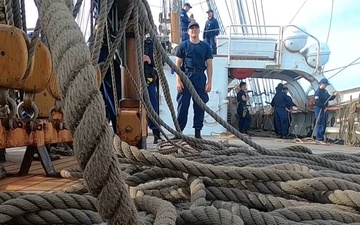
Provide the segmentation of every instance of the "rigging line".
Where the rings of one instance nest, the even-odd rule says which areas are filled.
[[[357,61],[360,60],[360,57],[359,57],[353,61],[349,64],[334,74],[327,79],[330,79],[332,78],[347,68],[353,64]]]
[[[235,24],[238,24],[237,15],[239,13],[236,13],[235,8],[234,1],[232,0],[230,0],[232,12],[233,20],[236,21]],[[239,33],[239,27],[237,27],[235,28],[237,33]]]
[[[259,31],[259,27],[257,27],[258,23],[257,17],[256,14],[257,9],[256,9],[254,0],[252,0],[252,4],[254,13],[255,22],[257,33],[258,36],[260,32]]]
[[[245,4],[247,9],[247,15],[249,19],[249,25],[253,25],[252,24],[252,22],[250,14],[249,6],[247,0],[245,0]],[[251,26],[252,36],[254,33],[254,31],[252,26]]]
[[[335,0],[332,0],[331,9],[330,19],[329,24],[328,32],[327,36],[326,43],[328,43],[330,32],[332,24],[333,15],[334,1]]]
[[[339,66],[341,67],[338,67],[324,71],[322,72],[324,73],[333,71],[341,69],[347,66]],[[351,64],[350,66],[354,66],[360,64],[360,62],[358,62]],[[348,65],[346,65],[348,66],[350,65]]]
[[[305,0],[294,16],[289,23],[290,25],[292,23],[295,18],[301,10],[307,1],[308,0]]]
[[[228,13],[231,24],[234,24],[233,21],[230,11],[227,0],[225,0],[225,2]],[[233,27],[233,31],[235,34],[235,27]],[[231,33],[231,30],[230,31]]]
[[[256,9],[256,15],[259,27],[260,26],[261,24],[259,13],[257,2],[257,0],[254,0]],[[262,36],[262,28],[260,27],[259,28],[260,36]]]
[[[263,24],[265,25],[266,24],[265,21],[265,17],[263,4],[263,0],[261,0],[260,3],[261,3],[261,7],[263,20]],[[264,30],[266,36],[267,34],[266,27],[264,27]]]

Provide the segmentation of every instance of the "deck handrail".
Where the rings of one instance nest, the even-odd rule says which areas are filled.
[[[238,35],[253,37],[269,36],[273,36],[276,35],[277,37],[278,44],[275,49],[274,53],[276,53],[275,60],[275,65],[280,67],[282,59],[282,55],[284,39],[284,35],[283,35],[285,28],[290,27],[294,27],[307,35],[312,38],[316,41],[318,46],[317,50],[316,61],[316,65],[314,70],[313,73],[314,75],[318,70],[319,65],[320,49],[320,41],[314,36],[309,33],[303,29],[295,25],[287,25],[283,26],[275,25],[249,25],[237,24],[234,24],[227,26],[226,29],[229,29],[228,42],[227,41],[228,46],[227,53],[228,65],[230,65],[231,55],[231,46],[232,36],[233,34]],[[247,27],[268,28],[278,28],[279,32],[275,34],[271,34],[267,33],[265,34],[259,33],[254,33],[248,34],[241,32],[233,32],[237,29],[233,29],[236,27]],[[232,32],[232,28],[234,31]]]

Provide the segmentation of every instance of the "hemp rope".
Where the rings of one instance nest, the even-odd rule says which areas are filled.
[[[22,21],[22,17],[21,10],[20,1],[18,0],[12,0],[12,6],[13,14],[14,24],[17,28],[22,29],[23,29]]]
[[[14,18],[12,6],[12,0],[4,0],[5,9],[6,19],[7,20],[7,24],[12,25],[14,25]]]
[[[21,0],[20,5],[21,3],[21,11],[22,25],[22,29],[25,31],[27,31],[26,14],[25,5],[25,0]]]
[[[213,225],[221,224],[226,225],[244,225],[244,223],[242,219],[226,210],[222,209],[215,209],[217,208],[210,206],[211,207],[198,206],[200,207],[191,208],[193,209],[183,211],[180,215],[180,217],[176,222],[177,225],[185,225],[189,224],[194,225],[204,225],[202,224]]]
[[[91,194],[98,198],[98,211],[105,219],[109,219],[109,224],[115,224],[120,221],[125,224],[137,224],[139,220],[136,211],[134,204],[129,196],[122,178],[119,167],[117,163],[115,155],[112,151],[111,141],[112,137],[110,129],[106,121],[104,103],[96,82],[96,72],[90,61],[90,53],[83,38],[80,30],[73,18],[72,13],[63,0],[49,0],[47,1],[37,1],[38,8],[41,20],[41,26],[47,35],[51,51],[54,69],[58,77],[60,92],[64,100],[64,114],[65,121],[74,138],[74,143],[73,143],[75,154],[81,168],[84,172],[84,178]]]
[[[352,209],[352,208],[340,205],[328,204],[322,204],[310,202],[299,201],[271,195],[265,195],[257,192],[253,192],[245,190],[241,190],[234,188],[212,187],[206,187],[206,196],[208,200],[213,201],[213,204],[219,200],[222,201],[240,203],[248,207],[255,208],[259,210],[268,211],[272,211],[278,209],[290,207],[301,206],[314,206],[345,210],[350,211],[357,213],[359,213]]]

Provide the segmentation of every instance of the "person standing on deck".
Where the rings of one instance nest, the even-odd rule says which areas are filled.
[[[189,17],[187,14],[192,7],[189,3],[185,3],[182,9],[181,10],[180,15],[180,19],[181,37],[182,41],[189,40],[188,27],[190,22],[195,22],[193,16]]]
[[[211,49],[209,45],[199,39],[199,23],[193,22],[188,25],[188,31],[190,39],[180,43],[176,53],[176,63],[177,67],[182,68],[184,73],[190,80],[201,99],[205,103],[209,102],[208,92],[210,92],[212,87],[213,65],[212,61],[213,57]],[[191,95],[187,87],[185,87],[179,75],[176,76],[176,85],[178,93],[177,98],[178,105],[177,112],[178,110],[177,118],[181,131],[186,127]],[[205,113],[203,109],[201,109],[199,105],[193,102],[194,117],[193,120],[193,127],[195,130],[195,138],[201,138],[201,131],[203,126]],[[206,69],[207,77],[204,72]]]
[[[320,80],[318,89],[315,92],[315,116],[317,123],[316,128],[315,126],[316,132],[316,141],[320,144],[327,144],[324,142],[324,138],[327,121],[327,112],[328,102],[335,99],[338,92],[334,92],[332,96],[327,92],[326,88],[329,84],[328,79],[324,78]]]
[[[218,22],[216,18],[214,18],[213,11],[214,10],[210,9],[206,12],[208,15],[208,19],[206,22],[203,34],[203,40],[210,45],[213,54],[216,55],[217,51],[216,50],[216,36],[220,35],[219,34],[219,26]]]
[[[275,111],[273,111],[273,119],[274,131],[276,135],[281,137],[281,136],[278,130],[278,125],[275,123],[277,122],[275,118]],[[282,92],[283,90],[283,84],[281,83],[279,83],[275,89],[275,94],[279,92]],[[272,107],[274,107],[273,104]]]
[[[274,107],[274,122],[275,129],[278,133],[279,136],[284,139],[290,139],[290,136],[288,136],[288,130],[289,126],[288,113],[286,109],[287,106],[291,105],[291,103],[287,95],[283,90],[283,84],[279,84],[276,89],[276,93],[273,99],[272,98],[271,106]]]
[[[159,109],[158,98],[156,80],[156,70],[155,70],[153,47],[154,47],[153,42],[150,37],[145,38],[144,49],[144,70],[150,101],[153,108],[157,114],[159,113]],[[160,131],[158,127],[155,125],[151,119],[148,119],[148,125],[149,127],[152,131],[154,138],[154,139],[153,143],[156,144],[160,141],[164,141],[163,140],[160,135]]]
[[[294,103],[292,99],[288,94],[289,91],[288,87],[284,86],[283,89],[283,90],[286,94],[289,102],[290,104],[286,106],[286,110],[288,113],[288,134],[290,137],[290,128],[292,121],[293,117],[292,119],[292,108],[297,106]]]
[[[251,119],[247,103],[249,99],[247,87],[247,84],[244,82],[240,82],[239,88],[240,87],[239,91],[237,93],[237,99],[238,105],[237,112],[239,120],[238,127],[239,125],[239,131],[244,134],[248,134],[248,130],[250,126],[251,122]]]

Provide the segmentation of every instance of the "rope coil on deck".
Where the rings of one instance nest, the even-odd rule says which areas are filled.
[[[103,25],[98,27],[99,31],[92,47],[93,56],[86,45],[81,32],[74,19],[81,5],[79,0],[74,8],[72,0],[36,1],[39,12],[41,28],[46,34],[64,105],[65,120],[74,138],[74,146],[75,154],[82,171],[68,170],[67,177],[75,173],[85,181],[84,185],[79,184],[77,190],[91,193],[85,195],[62,193],[29,194],[9,192],[0,193],[0,223],[15,224],[152,224],[160,225],[189,224],[217,224],[226,225],[257,224],[360,224],[360,155],[329,154],[315,155],[306,147],[292,147],[276,150],[265,149],[237,131],[202,102],[187,77],[172,63],[157,39],[149,6],[146,0],[137,0],[131,1],[116,39],[113,44],[108,58],[112,58],[115,48],[119,48],[121,38],[132,16],[137,45],[137,56],[140,60],[142,55],[140,31],[144,28],[154,38],[156,51],[157,70],[161,70],[161,58],[179,74],[199,105],[218,122],[254,149],[247,148],[231,144],[191,138],[183,135],[165,124],[152,109],[146,87],[143,71],[140,66],[141,84],[134,84],[134,88],[145,95],[139,97],[148,113],[154,121],[184,140],[173,145],[173,140],[158,146],[158,152],[151,152],[130,146],[113,135],[105,119],[104,103],[98,88],[94,63],[97,59],[99,40],[105,34]],[[107,6],[100,11],[105,13],[112,1],[102,0],[100,5]],[[161,84],[166,87],[166,76],[159,71]],[[110,64],[105,63],[105,72]],[[166,95],[170,96],[165,87]]]

